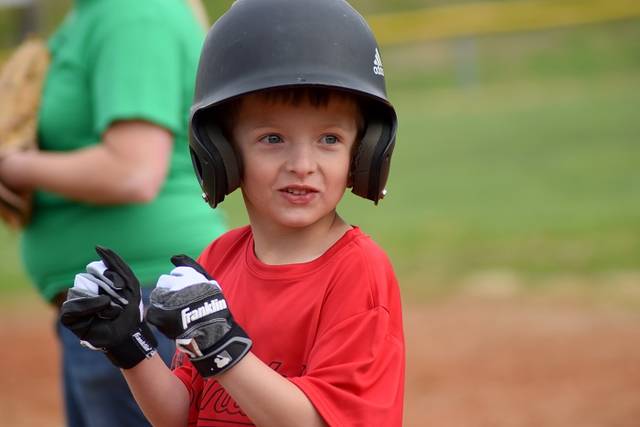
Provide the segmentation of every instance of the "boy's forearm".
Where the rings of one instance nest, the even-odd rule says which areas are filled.
[[[132,369],[122,370],[124,376],[135,398],[147,419],[156,427],[165,426],[170,427],[187,426],[189,403],[189,394],[183,383],[169,370],[160,357],[156,354],[152,358],[144,360]]]
[[[324,422],[309,399],[299,388],[258,359],[254,354],[250,352],[234,367],[216,378],[219,382],[254,423],[258,426],[263,427],[276,426],[280,427],[293,426],[326,426]]]

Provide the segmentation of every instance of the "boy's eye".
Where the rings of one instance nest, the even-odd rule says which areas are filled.
[[[260,140],[263,142],[265,142],[269,144],[276,144],[282,142],[282,138],[278,135],[273,134],[265,136]]]
[[[338,142],[338,138],[334,135],[327,135],[323,137],[322,140],[325,144],[329,144],[330,145],[335,144]]]

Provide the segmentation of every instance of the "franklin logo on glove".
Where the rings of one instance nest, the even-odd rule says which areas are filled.
[[[219,300],[213,299],[209,302],[205,302],[203,306],[192,309],[188,307],[182,310],[181,314],[183,329],[186,330],[189,324],[194,321],[202,318],[208,315],[216,313],[222,310],[227,309],[227,305],[225,300]]]
[[[133,337],[144,352],[151,352],[154,350],[153,346],[149,343],[141,333],[137,332],[133,334]]]

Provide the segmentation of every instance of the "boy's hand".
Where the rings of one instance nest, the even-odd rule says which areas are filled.
[[[142,307],[139,281],[126,263],[115,252],[97,245],[96,250],[102,261],[91,262],[87,267],[86,273],[77,274],[73,286],[68,292],[67,299],[62,306],[60,318],[62,323],[81,339],[81,344],[91,349],[104,351],[114,365],[124,369],[132,368],[145,358],[151,357],[155,353],[156,341],[148,327],[142,320]]]
[[[161,276],[150,297],[151,306],[147,313],[147,321],[154,325],[168,337],[176,340],[177,347],[188,355],[199,373],[204,377],[210,377],[226,371],[242,359],[251,348],[252,342],[242,328],[236,324],[228,308],[220,287],[197,262],[185,255],[178,255],[171,258],[172,263],[176,266],[169,275]]]

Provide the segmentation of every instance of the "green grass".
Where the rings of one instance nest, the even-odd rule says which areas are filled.
[[[640,66],[640,21],[543,32],[383,48],[383,58],[389,81],[389,93],[399,112],[400,128],[389,184],[389,196],[377,207],[348,193],[339,209],[351,223],[358,224],[384,246],[392,258],[404,288],[418,294],[430,283],[453,283],[481,271],[509,271],[533,284],[561,275],[586,278],[585,283],[593,283],[592,277],[623,271],[640,271]],[[28,287],[19,266],[15,237],[0,230],[0,295]],[[222,204],[234,226],[247,222],[237,193]]]
[[[458,42],[427,46],[408,46],[386,54],[384,64],[406,62],[390,81],[390,92],[399,112],[401,126],[390,185],[390,196],[375,213],[364,217],[368,228],[388,247],[401,275],[416,277],[442,276],[453,278],[480,270],[509,269],[527,276],[566,273],[588,274],[640,268],[640,121],[640,22],[474,40],[477,57],[475,81],[456,81],[456,71],[464,61],[452,54]],[[347,202],[346,211],[362,218],[364,211]],[[415,58],[419,50],[432,58]]]

